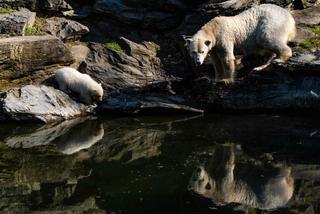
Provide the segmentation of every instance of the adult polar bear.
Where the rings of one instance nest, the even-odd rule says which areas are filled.
[[[282,63],[292,56],[292,52],[287,43],[295,37],[296,31],[295,22],[291,14],[286,10],[278,6],[270,4],[262,4],[251,8],[235,16],[230,17],[220,16],[213,19],[201,28],[191,39],[187,39],[187,46],[191,57],[197,66],[201,65],[210,51],[215,71],[216,82],[221,81],[229,83],[234,81],[235,73],[235,54],[250,55],[258,55],[267,56],[268,60],[264,65],[255,68],[255,70],[261,70],[268,66],[272,60],[278,63]]]

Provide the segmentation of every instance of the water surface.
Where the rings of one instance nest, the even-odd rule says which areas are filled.
[[[37,213],[41,212],[48,213],[86,212],[93,213],[247,213],[319,213],[320,183],[320,160],[318,155],[320,150],[320,125],[316,117],[297,117],[270,115],[217,115],[202,117],[148,117],[122,118],[82,118],[51,125],[17,124],[0,124],[0,213]]]

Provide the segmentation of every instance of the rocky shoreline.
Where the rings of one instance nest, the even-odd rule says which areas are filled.
[[[0,119],[38,121],[47,123],[72,118],[90,113],[107,115],[115,113],[124,114],[144,114],[185,113],[199,114],[216,111],[239,112],[243,111],[256,112],[281,111],[320,112],[320,7],[318,1],[238,1],[169,1],[97,0],[93,2],[82,1],[48,0],[9,1],[3,0],[0,4],[0,27],[1,31],[0,46],[0,70],[1,114]],[[274,3],[291,10],[297,22],[298,34],[292,45],[294,56],[285,65],[273,65],[266,71],[254,73],[247,66],[239,65],[238,77],[235,84],[226,86],[213,83],[212,65],[207,64],[195,69],[190,63],[183,44],[183,36],[190,36],[215,15],[233,15],[253,5],[261,3]],[[96,106],[85,106],[72,97],[56,89],[50,78],[55,70],[63,66],[70,66],[90,75],[97,81],[102,83],[105,93],[104,101]],[[248,61],[252,68],[254,61]]]

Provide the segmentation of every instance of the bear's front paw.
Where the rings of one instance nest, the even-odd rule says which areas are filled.
[[[227,78],[225,79],[221,79],[216,81],[216,83],[220,84],[220,83],[225,85],[229,85],[233,83],[235,81],[231,78]]]
[[[271,61],[273,62],[271,63],[278,65],[284,64],[286,61],[282,59],[275,59]]]

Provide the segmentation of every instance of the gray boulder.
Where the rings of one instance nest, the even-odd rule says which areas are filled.
[[[39,8],[37,9],[41,10],[58,11],[63,11],[72,10],[72,7],[67,1],[63,0],[38,0]]]
[[[56,36],[62,40],[66,41],[67,40],[74,40],[79,39],[84,35],[88,33],[89,33],[89,28],[75,21],[60,17],[51,17],[53,18],[46,19],[46,23],[44,26],[44,30],[55,36]]]
[[[69,119],[82,115],[86,114],[93,110],[94,106],[86,106],[82,104],[76,102],[63,92],[48,86],[43,86],[28,85],[21,88],[16,88],[12,89],[6,93],[3,99],[1,100],[3,113],[11,119],[19,121],[24,120],[30,120],[47,123]]]
[[[9,6],[14,8],[18,8],[22,7],[23,8],[27,8],[33,10],[35,10],[36,9],[38,4],[38,0],[0,0],[0,7]]]
[[[16,35],[21,36],[23,36],[27,27],[32,27],[35,21],[36,13],[28,11],[29,10],[20,10],[22,11],[17,11],[12,13],[2,14],[0,14],[0,30],[1,34],[7,34],[12,36]]]
[[[46,67],[59,64],[60,65],[66,65],[72,63],[73,59],[68,48],[64,44],[62,41],[55,37],[51,36],[21,36],[19,37],[12,37],[8,38],[0,39],[0,53],[1,51],[0,59],[1,63],[0,66],[0,76],[4,71],[5,73],[4,77],[11,78],[15,78],[30,74],[30,72],[36,70],[45,69]]]

